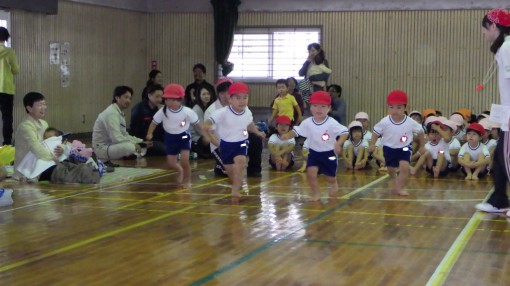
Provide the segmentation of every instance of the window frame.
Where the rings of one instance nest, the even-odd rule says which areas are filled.
[[[240,26],[235,28],[234,34],[258,34],[256,33],[265,34],[271,34],[277,32],[282,32],[311,31],[318,32],[318,39],[317,43],[321,44],[323,37],[323,26],[313,25],[311,26]],[[244,77],[230,76],[233,80],[237,80],[249,83],[274,83],[278,78],[273,77],[274,68],[273,70],[274,56],[273,46],[274,47],[273,37],[269,38],[268,42],[272,43],[268,45],[269,57],[269,66],[271,67],[267,74],[271,77]],[[288,75],[287,78],[292,76],[299,80],[303,78],[298,75],[299,68],[294,75]],[[295,59],[301,61],[300,65],[307,59],[305,58],[301,59]],[[303,46],[303,50],[306,50],[307,46]],[[236,62],[234,60],[234,71]],[[230,62],[230,53],[228,59]],[[232,45],[232,49],[234,48]],[[312,42],[308,43],[311,44]]]

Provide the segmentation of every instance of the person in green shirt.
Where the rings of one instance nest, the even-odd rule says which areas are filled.
[[[13,49],[5,47],[5,43],[10,37],[9,31],[4,27],[0,27],[0,110],[2,114],[3,128],[3,145],[12,145],[13,123],[13,98],[15,91],[13,76],[19,73],[19,66]]]

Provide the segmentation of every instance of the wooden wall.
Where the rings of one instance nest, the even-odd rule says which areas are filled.
[[[91,131],[96,116],[111,100],[111,95],[114,85],[126,84],[135,88],[134,103],[138,102],[140,92],[147,78],[151,60],[156,60],[166,83],[174,82],[186,85],[193,81],[192,66],[201,61],[208,69],[206,79],[213,83],[215,78],[213,32],[213,16],[208,13],[165,13],[147,14],[61,1],[58,15],[51,16],[19,11],[12,11],[13,46],[21,64],[21,74],[16,79],[16,124],[23,115],[21,97],[30,90],[40,91],[47,96],[50,109],[47,118],[51,125],[74,132]],[[483,41],[480,22],[485,10],[445,10],[438,11],[331,12],[240,13],[239,26],[322,26],[323,36],[322,44],[333,71],[329,83],[339,83],[344,89],[343,96],[348,105],[348,116],[352,117],[357,111],[366,111],[372,116],[372,123],[385,115],[385,95],[393,89],[404,89],[410,96],[409,110],[435,107],[448,114],[459,108],[466,107],[478,112],[489,108],[492,102],[499,102],[495,80],[481,93],[476,92],[476,87],[481,81],[493,59],[488,44]],[[53,41],[71,43],[71,87],[61,88],[59,66],[49,65],[49,43]],[[250,84],[252,91],[251,106],[267,107],[276,91],[273,83],[261,84]]]
[[[48,15],[17,10],[11,11],[11,23],[12,45],[17,55],[21,70],[20,75],[16,76],[15,117],[15,127],[25,115],[22,99],[28,91],[37,91],[45,95],[48,105],[47,120],[50,125],[69,132],[90,132],[98,114],[111,102],[113,88],[118,85],[128,85],[134,87],[136,102],[147,78],[149,65],[146,61],[147,33],[146,14],[115,9],[60,1],[58,15]],[[69,42],[71,51],[71,83],[69,87],[61,87],[60,78],[60,65],[49,65],[49,42]]]

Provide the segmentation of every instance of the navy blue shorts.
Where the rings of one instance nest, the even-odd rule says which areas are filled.
[[[329,151],[322,152],[318,152],[311,149],[309,149],[309,153],[307,161],[307,167],[318,167],[318,173],[321,174],[332,177],[336,177],[337,170],[338,164],[338,160],[336,155],[333,150]]]
[[[398,168],[399,166],[400,161],[405,161],[410,162],[412,153],[412,145],[406,146],[408,147],[394,149],[386,146],[383,146],[383,152],[385,160],[386,166],[389,167]]]
[[[228,142],[221,140],[220,143],[220,156],[223,163],[225,165],[234,163],[234,158],[239,155],[243,156],[247,156],[248,143],[247,140],[236,142]]]
[[[190,150],[191,148],[191,142],[192,144],[191,136],[189,132],[184,132],[180,134],[170,134],[165,132],[164,143],[165,141],[166,150],[166,154],[169,155],[178,155],[183,150]]]
[[[291,154],[290,161],[288,167],[286,168],[287,170],[291,168],[295,163],[294,158],[294,154]],[[276,164],[272,162],[271,158],[271,154],[270,157],[268,161],[269,161],[269,163],[274,170],[276,169]]]

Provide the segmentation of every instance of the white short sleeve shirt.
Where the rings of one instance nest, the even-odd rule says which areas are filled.
[[[158,124],[163,123],[163,127],[166,132],[170,134],[179,134],[188,130],[191,125],[195,125],[199,123],[199,119],[197,114],[191,109],[182,105],[179,110],[174,110],[167,108],[163,107],[157,111],[153,118],[153,123]]]
[[[300,136],[306,137],[309,141],[309,149],[313,150],[317,152],[322,152],[334,150],[334,147],[336,143],[336,138],[341,135],[347,135],[348,131],[347,127],[343,126],[334,119],[328,116],[321,122],[316,122],[313,117],[308,118],[303,121],[300,125],[293,128],[293,131]]]
[[[226,106],[222,108],[217,110],[213,113],[209,119],[217,126],[216,132],[220,140],[228,142],[239,142],[248,139],[248,132],[247,128],[249,124],[253,122],[253,118],[252,113],[247,106],[244,111],[240,113],[235,112],[230,106]]]
[[[470,157],[472,162],[477,161],[480,154],[483,154],[486,158],[490,157],[490,154],[488,149],[485,145],[480,143],[474,148],[473,148],[467,143],[465,143],[461,148],[459,152],[459,158],[461,158],[466,154],[470,154]]]
[[[415,134],[423,133],[423,129],[420,124],[411,118],[407,116],[400,122],[394,122],[389,114],[379,121],[374,127],[374,133],[380,136],[382,136],[381,141],[383,145],[394,149],[403,148],[408,146],[413,143],[413,139]]]
[[[356,157],[358,154],[360,149],[368,149],[369,145],[368,140],[364,139],[362,140],[356,144],[350,140],[346,140],[344,143],[343,148],[345,149],[349,147],[349,146],[353,146],[354,154]]]
[[[438,154],[444,154],[445,159],[449,162],[451,162],[451,158],[449,150],[450,148],[449,144],[445,142],[443,138],[441,138],[438,143],[434,143],[430,141],[425,144],[425,148],[431,155],[434,160],[437,160],[438,156]]]

